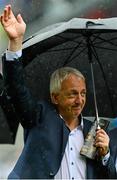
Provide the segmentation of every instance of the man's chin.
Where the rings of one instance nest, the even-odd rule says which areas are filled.
[[[74,117],[79,117],[80,113],[81,115],[81,109],[80,111],[74,112]]]
[[[82,110],[81,108],[75,108],[73,109],[74,113],[80,114]]]

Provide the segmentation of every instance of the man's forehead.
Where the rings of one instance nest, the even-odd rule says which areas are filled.
[[[67,89],[65,90],[70,89],[68,90],[72,89],[70,90],[75,89],[77,89],[75,90],[80,89],[86,90],[86,84],[84,79],[80,77],[77,76],[75,77],[72,76],[62,82],[61,87],[63,89]]]
[[[67,81],[80,83],[81,82],[85,84],[86,84],[85,81],[85,79],[79,75],[74,74],[70,74],[65,80]]]

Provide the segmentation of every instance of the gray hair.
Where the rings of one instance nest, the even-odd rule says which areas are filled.
[[[50,81],[50,94],[54,93],[58,93],[60,91],[62,82],[63,82],[63,80],[67,79],[69,75],[73,74],[81,78],[85,81],[85,78],[81,72],[74,68],[70,67],[63,67],[61,68],[60,68],[54,71],[51,76]]]

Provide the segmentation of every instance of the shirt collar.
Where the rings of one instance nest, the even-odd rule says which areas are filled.
[[[83,115],[82,114],[80,115],[81,121],[80,125],[83,130],[84,125],[83,120]]]
[[[80,125],[74,129],[81,127],[82,131],[84,126],[83,119],[83,115],[81,113],[79,117],[80,121]],[[62,118],[64,121],[64,119],[61,114],[59,114],[60,118]]]

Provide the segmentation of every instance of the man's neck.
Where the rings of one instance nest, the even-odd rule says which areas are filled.
[[[71,131],[77,127],[78,127],[79,123],[78,118],[77,120],[65,121],[66,125],[68,126]]]
[[[66,125],[71,131],[80,125],[81,121],[81,120],[80,116],[78,119],[78,117],[74,118],[69,119],[71,118],[64,118],[62,115],[63,120],[64,120]]]

